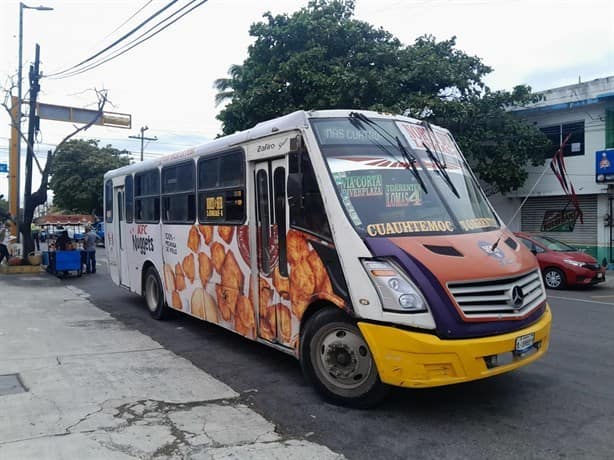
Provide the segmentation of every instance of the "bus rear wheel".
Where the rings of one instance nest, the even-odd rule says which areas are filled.
[[[143,292],[146,304],[152,317],[158,320],[164,319],[167,313],[167,308],[165,303],[164,294],[161,281],[156,269],[152,266],[147,269],[145,276],[144,287]]]
[[[368,346],[358,328],[343,312],[335,308],[327,308],[317,312],[308,320],[302,335],[300,350],[300,359],[303,372],[325,398],[335,403],[352,407],[365,408],[371,407],[381,401],[388,391],[388,387],[381,382],[373,359]]]

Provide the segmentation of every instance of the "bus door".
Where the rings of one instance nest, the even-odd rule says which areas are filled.
[[[267,340],[289,346],[282,338],[281,328],[285,326],[282,322],[290,320],[288,316],[281,317],[280,313],[288,299],[282,298],[277,290],[273,288],[273,275],[288,279],[288,267],[286,251],[286,238],[288,218],[286,190],[287,166],[287,158],[277,158],[256,163],[254,175],[255,179],[257,250],[259,286],[259,300],[258,305],[259,319],[258,336]]]
[[[117,217],[114,222],[116,226],[116,234],[118,238],[116,247],[116,251],[119,268],[119,281],[121,285],[128,286],[130,285],[128,277],[127,242],[128,244],[125,209],[125,190],[124,185],[114,187],[114,201],[116,208],[114,213]]]

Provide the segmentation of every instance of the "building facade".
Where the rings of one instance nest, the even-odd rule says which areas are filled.
[[[594,256],[600,261],[614,262],[612,224],[614,193],[614,75],[586,82],[543,91],[543,100],[530,106],[511,109],[517,116],[539,128],[552,142],[552,155],[564,139],[568,139],[563,152],[568,175],[576,192],[582,215],[582,220],[550,167],[550,157],[542,167],[529,167],[528,179],[522,188],[513,193],[491,197],[496,210],[512,230],[544,233],[582,249]],[[521,210],[516,211],[529,194]],[[516,219],[511,220],[516,212]]]

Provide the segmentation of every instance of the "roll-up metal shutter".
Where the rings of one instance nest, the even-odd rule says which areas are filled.
[[[537,232],[545,234],[564,241],[570,244],[585,245],[590,245],[592,246],[597,244],[597,226],[598,222],[597,209],[597,195],[578,195],[578,199],[581,210],[583,214],[584,223],[580,224],[580,219],[577,219],[573,232],[541,232],[544,215],[547,211],[573,210],[574,208],[570,202],[568,197],[564,196],[536,197],[529,198],[523,207],[521,213],[521,230],[527,232]]]

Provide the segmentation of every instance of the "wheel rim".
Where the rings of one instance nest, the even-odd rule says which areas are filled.
[[[548,271],[545,276],[546,286],[554,288],[559,287],[562,283],[562,278],[560,274],[558,272],[554,271]]]
[[[145,292],[146,302],[148,307],[150,311],[155,312],[158,306],[159,302],[159,288],[157,279],[155,275],[151,274],[147,277],[146,284],[146,288]]]
[[[338,327],[330,331],[322,334],[316,341],[314,348],[315,366],[318,372],[329,385],[347,390],[358,388],[368,380],[373,366],[373,361],[367,345],[359,334],[348,328]]]

